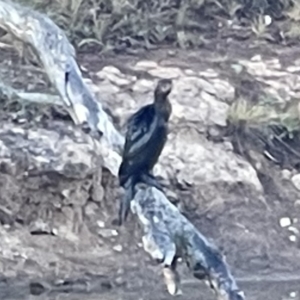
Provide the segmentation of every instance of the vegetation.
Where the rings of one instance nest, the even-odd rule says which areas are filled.
[[[121,51],[128,49],[144,48],[148,49],[157,45],[170,44],[183,48],[201,46],[208,33],[211,35],[219,30],[226,30],[230,25],[231,21],[235,21],[240,25],[249,29],[250,33],[260,36],[268,29],[269,21],[266,21],[265,15],[270,16],[269,20],[278,24],[281,34],[287,39],[297,39],[300,35],[300,5],[298,0],[150,0],[146,1],[142,0],[15,0],[31,6],[51,16],[56,23],[66,30],[72,42],[79,47],[92,47],[102,52],[110,50]]]
[[[249,128],[257,129],[261,129],[263,127],[283,127],[286,129],[286,133],[290,136],[292,136],[293,132],[300,128],[300,124],[298,106],[298,101],[296,100],[290,103],[286,104],[284,108],[280,107],[276,107],[276,103],[265,102],[263,100],[256,104],[252,104],[245,99],[241,98],[236,100],[231,106],[228,113],[228,120],[231,125],[239,126],[241,123]]]

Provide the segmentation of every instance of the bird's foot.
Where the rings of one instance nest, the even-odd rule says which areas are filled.
[[[132,192],[128,192],[128,189],[125,193],[125,196],[121,199],[119,211],[118,222],[117,221],[118,226],[121,226],[127,219],[129,213],[130,207],[130,203],[133,197],[133,193]]]

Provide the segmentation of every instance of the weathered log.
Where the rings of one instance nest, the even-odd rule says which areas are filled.
[[[144,232],[143,241],[144,249],[155,259],[162,262],[166,266],[171,266],[170,270],[173,273],[172,280],[166,280],[169,292],[172,294],[180,293],[179,288],[175,285],[179,283],[179,276],[176,271],[176,267],[172,268],[173,264],[176,266],[176,259],[180,257],[184,260],[195,277],[205,281],[215,292],[219,299],[235,300],[244,298],[243,292],[239,290],[235,280],[231,273],[227,264],[225,258],[213,243],[208,241],[179,211],[174,205],[170,203],[163,193],[155,188],[147,186],[143,184],[139,184],[135,198],[132,204],[132,210],[138,217],[143,226]]]
[[[84,83],[78,66],[75,60],[75,50],[69,43],[64,33],[48,18],[41,14],[7,1],[0,1],[0,26],[11,33],[17,38],[31,45],[35,50],[44,67],[51,82],[55,87],[63,102],[68,108],[76,124],[87,122],[93,130],[98,129],[103,135],[99,141],[114,152],[114,160],[104,153],[104,147],[101,147],[101,155],[105,164],[115,176],[120,162],[120,157],[116,152],[122,147],[124,139],[111,122],[99,103],[94,98]],[[136,214],[143,227],[145,234],[143,238],[144,249],[155,259],[159,260],[165,268],[164,273],[169,292],[174,295],[179,291],[177,284],[176,260],[179,256],[184,259],[196,278],[206,280],[218,295],[219,299],[243,299],[243,293],[239,290],[221,252],[201,234],[178,210],[174,205],[170,203],[164,194],[152,187],[138,184],[136,195],[132,202],[132,212]],[[47,165],[51,169],[64,174],[65,170],[61,170],[59,162],[61,157],[57,156],[53,157],[55,163],[49,159],[48,154],[43,154],[42,149],[50,148],[37,139],[34,144],[29,138],[22,149],[32,149],[39,152],[39,158],[41,162],[38,168],[47,170]],[[5,138],[9,140],[6,147],[14,143],[15,138],[14,134],[4,136],[0,134],[0,139],[5,143]],[[28,94],[15,93],[19,97],[28,98]],[[35,135],[39,136],[41,133],[38,129]],[[43,155],[49,161],[43,161]],[[61,152],[65,156],[63,148]]]
[[[39,13],[11,2],[9,1],[0,1],[0,26],[18,39],[32,47],[42,64],[50,81],[57,91],[75,123],[80,124],[87,122],[92,130],[96,131],[100,131],[103,135],[101,139],[101,146],[106,149],[107,156],[104,162],[111,172],[116,174],[117,170],[112,166],[117,163],[113,160],[118,160],[118,157],[114,151],[120,152],[124,143],[124,139],[121,134],[117,131],[102,107],[101,103],[97,101],[87,87],[83,80],[81,72],[75,59],[75,51],[64,33],[53,21]]]
[[[13,99],[17,100],[21,102],[25,102],[26,101],[31,103],[44,104],[55,105],[62,106],[63,104],[61,101],[59,96],[46,94],[38,93],[34,93],[19,91],[7,85],[6,84],[5,86],[3,82],[0,82],[0,96],[9,99]]]

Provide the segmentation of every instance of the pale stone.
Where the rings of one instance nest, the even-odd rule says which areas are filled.
[[[175,79],[180,77],[183,76],[183,71],[182,73],[181,69],[173,67],[157,67],[159,68],[149,70],[148,73],[153,76],[156,77],[160,78]]]
[[[117,75],[120,75],[121,73],[121,71],[117,68],[113,66],[106,66],[101,70],[105,73],[109,73]]]
[[[123,249],[122,245],[117,245],[113,247],[113,251],[114,250],[117,252],[121,252]]]
[[[296,235],[300,234],[299,233],[299,230],[296,228],[292,226],[288,227],[288,230],[292,232]]]
[[[300,190],[300,174],[297,174],[293,176],[291,180],[295,187],[299,190]]]
[[[97,224],[100,228],[104,228],[105,226],[105,222],[104,222],[100,220],[99,221],[98,219]]]
[[[287,170],[288,169],[284,169],[280,172],[282,173],[282,178],[286,180],[289,180],[291,177],[291,171]]]
[[[286,71],[287,69],[287,71],[292,73],[299,72],[300,70],[300,66],[290,66],[288,67],[287,67]]]
[[[287,217],[282,217],[284,218],[281,218],[279,222],[281,227],[287,227],[291,225],[292,223],[291,224],[291,219]]]
[[[203,77],[211,78],[215,78],[218,77],[218,73],[214,70],[212,69],[208,69],[204,71],[200,71],[198,74]]]
[[[196,74],[196,72],[190,69],[186,69],[185,71],[184,69],[184,73],[189,76],[195,76]]]
[[[254,56],[251,58],[251,61],[261,61],[262,60],[261,55],[258,54]]]
[[[139,80],[133,85],[132,90],[135,92],[140,93],[144,93],[149,92],[153,90],[155,86],[155,84],[152,80],[142,79],[140,80]]]
[[[108,238],[113,237],[118,235],[118,232],[116,230],[101,228],[103,229],[99,229],[98,231],[98,234],[104,238]]]
[[[291,292],[290,291],[289,295],[291,298],[295,298],[297,296],[297,292],[293,292],[295,291]]]
[[[135,66],[134,65],[134,69],[139,70],[146,70],[144,71],[151,69],[157,68],[158,66],[158,64],[157,63],[153,61],[149,61],[145,60],[146,61],[141,61],[137,62]]]

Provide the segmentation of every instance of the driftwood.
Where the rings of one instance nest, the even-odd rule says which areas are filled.
[[[101,139],[101,153],[106,153],[104,162],[106,167],[116,176],[117,170],[115,167],[117,164],[115,160],[120,160],[118,155],[114,152],[120,152],[124,143],[124,139],[121,134],[117,131],[107,115],[103,110],[101,103],[97,101],[87,87],[83,80],[81,72],[75,59],[75,51],[62,30],[53,22],[49,18],[45,18],[42,14],[8,1],[0,1],[0,26],[21,41],[31,46],[41,62],[50,81],[55,88],[75,123],[79,125],[86,122],[93,131],[98,131],[103,135]]]
[[[117,131],[107,115],[88,89],[84,82],[80,71],[75,59],[75,51],[68,41],[64,33],[47,17],[39,13],[15,4],[7,0],[0,0],[0,26],[22,41],[28,44],[34,49],[44,68],[50,80],[60,97],[61,103],[67,107],[70,114],[76,124],[88,123],[92,131],[99,131],[102,135],[100,139],[101,148],[99,149],[104,165],[116,176],[121,159],[119,154],[124,142],[124,137]],[[185,260],[188,266],[196,278],[207,281],[217,294],[219,299],[227,299],[232,300],[244,298],[243,293],[238,287],[225,261],[224,257],[216,247],[211,243],[181,214],[175,206],[171,204],[163,193],[154,188],[140,184],[136,188],[136,195],[132,202],[132,212],[136,214],[144,230],[143,242],[145,250],[155,259],[161,262],[164,267],[163,271],[168,289],[171,294],[175,294],[180,291],[178,287],[179,277],[176,271],[176,262],[179,257]],[[2,92],[29,101],[32,95],[32,101],[36,102],[36,95],[18,92],[2,86]],[[57,97],[45,97],[49,103],[57,103]]]

